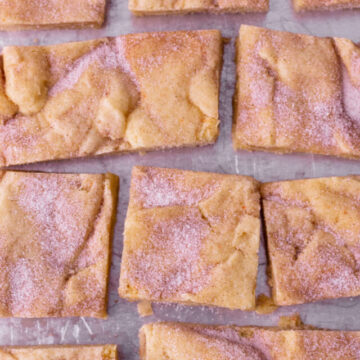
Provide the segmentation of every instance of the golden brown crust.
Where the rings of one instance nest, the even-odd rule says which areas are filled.
[[[106,317],[107,284],[110,261],[110,241],[113,221],[116,210],[117,186],[118,181],[116,175],[86,175],[32,173],[14,172],[3,172],[0,181],[0,266],[2,270],[0,276],[0,317],[50,317],[79,316]]]
[[[328,10],[345,9],[349,9],[360,8],[360,0],[293,0],[294,7],[296,11],[319,10]]]
[[[3,360],[56,360],[61,358],[61,360],[105,360],[118,360],[116,345],[83,345],[81,346],[40,346],[18,347],[0,347],[0,358]]]
[[[132,177],[129,208],[125,224],[124,247],[121,272],[119,294],[130,300],[145,300],[163,302],[179,302],[189,304],[202,304],[250,310],[255,308],[255,292],[260,231],[258,183],[253,179],[248,177],[145,167],[134,167]]]
[[[204,145],[215,142],[218,135],[218,106],[219,84],[222,54],[222,40],[220,32],[216,30],[134,34],[83,42],[41,47],[5,47],[3,51],[5,81],[0,84],[0,102],[10,100],[13,107],[7,108],[6,120],[0,121],[0,166],[116,152],[136,151],[175,147]]]
[[[360,83],[357,70],[360,62],[360,49],[349,40],[342,39],[320,38],[311,36],[281,32],[249,26],[241,26],[237,54],[237,90],[235,98],[235,108],[233,132],[233,145],[237,149],[273,151],[281,153],[296,152],[305,152],[356,158],[360,158],[360,129],[359,125],[360,113]]]
[[[225,12],[237,13],[242,12],[267,12],[269,8],[269,0],[216,0],[218,1],[210,0],[187,0],[183,1],[173,0],[168,1],[156,0],[129,0],[129,9],[136,15],[160,15],[177,13],[182,14],[197,12],[226,13]]]
[[[261,187],[268,245],[269,257],[271,264],[273,295],[276,305],[287,305],[303,303],[322,299],[355,296],[360,295],[360,228],[358,220],[360,216],[360,176],[340,177],[289,181],[265,184]]]
[[[50,28],[99,27],[103,24],[104,20],[106,0],[2,0],[0,3],[0,30],[15,30],[33,28]]]
[[[360,351],[360,332],[309,330],[284,330],[272,328],[239,327],[231,326],[211,326],[191,324],[169,323],[156,323],[144,325],[140,331],[140,360],[191,360],[195,359],[210,360],[237,360],[241,359],[264,360],[282,360],[286,359],[297,360],[317,360],[321,359],[342,360],[356,360]]]

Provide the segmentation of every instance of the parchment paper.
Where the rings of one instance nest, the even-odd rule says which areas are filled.
[[[325,301],[319,303],[283,308],[270,315],[264,316],[238,311],[231,311],[217,308],[191,307],[176,305],[154,305],[155,315],[145,319],[140,319],[135,305],[119,298],[117,294],[121,256],[123,224],[126,212],[131,168],[135,164],[250,175],[261,181],[266,181],[337,175],[360,174],[360,162],[312,155],[276,155],[268,153],[233,152],[231,141],[232,101],[235,80],[234,41],[241,24],[250,24],[277,29],[323,36],[334,36],[347,37],[360,42],[360,11],[317,12],[305,15],[296,15],[289,0],[271,0],[271,11],[266,15],[210,15],[206,14],[178,16],[134,18],[127,9],[127,0],[112,0],[108,7],[106,27],[98,30],[70,30],[14,32],[0,32],[0,46],[13,45],[49,44],[83,40],[126,33],[169,30],[218,28],[232,41],[225,47],[224,64],[222,76],[220,105],[221,133],[217,145],[201,148],[149,153],[145,155],[115,155],[88,159],[70,160],[29,165],[15,168],[19,169],[61,172],[111,172],[120,176],[121,184],[117,222],[114,235],[108,313],[108,320],[78,318],[50,319],[0,319],[0,345],[88,344],[103,343],[119,344],[121,359],[130,360],[138,359],[138,330],[144,322],[159,320],[188,321],[205,323],[276,326],[279,316],[299,312],[306,323],[331,329],[360,330],[360,298]],[[262,246],[258,282],[257,293],[269,293],[265,275],[266,259]]]

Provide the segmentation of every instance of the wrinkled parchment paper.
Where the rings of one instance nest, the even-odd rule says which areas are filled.
[[[184,321],[207,323],[249,325],[276,325],[279,316],[299,312],[306,323],[331,329],[360,330],[360,298],[325,301],[319,303],[283,308],[270,315],[262,315],[216,308],[190,307],[175,305],[154,305],[154,316],[142,320],[138,315],[136,305],[119,298],[117,292],[122,246],[123,225],[127,207],[131,167],[135,164],[250,175],[262,181],[267,181],[337,175],[360,174],[360,162],[313,155],[278,155],[263,153],[233,152],[231,142],[232,102],[235,81],[234,40],[241,24],[250,24],[277,29],[323,36],[334,36],[347,37],[360,42],[360,11],[319,12],[303,15],[294,14],[290,0],[271,0],[271,11],[265,15],[198,15],[134,18],[127,9],[127,0],[112,0],[108,7],[106,27],[98,30],[70,30],[14,32],[0,32],[0,46],[9,45],[49,44],[83,40],[126,33],[170,30],[218,28],[232,41],[225,47],[224,66],[222,75],[220,107],[221,132],[217,145],[201,148],[149,153],[145,155],[115,155],[86,159],[52,162],[16,167],[20,169],[59,172],[111,172],[120,176],[121,184],[117,222],[114,235],[108,313],[108,320],[80,318],[58,319],[0,319],[0,345],[88,344],[103,343],[117,343],[123,360],[138,360],[138,344],[137,333],[142,323],[155,320]],[[257,293],[269,293],[265,277],[266,259],[262,245],[260,259]]]

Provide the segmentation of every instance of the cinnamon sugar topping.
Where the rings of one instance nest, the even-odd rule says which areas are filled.
[[[135,255],[129,259],[128,268],[127,272],[130,280],[136,282],[141,288],[146,290],[152,299],[166,299],[177,293],[197,293],[207,284],[208,280],[207,278],[209,271],[201,261],[201,253],[203,241],[210,231],[208,225],[201,217],[198,211],[191,209],[184,215],[173,216],[168,220],[162,220],[155,222],[151,229],[148,228],[149,236],[143,249],[139,249]],[[143,221],[149,223],[153,221],[149,218],[144,217]],[[161,267],[164,271],[158,271]]]
[[[135,15],[145,15],[166,14],[179,13],[183,14],[191,12],[204,12],[219,13],[232,12],[236,13],[259,12],[264,12],[268,11],[269,5],[269,0],[211,0],[197,1],[166,1],[166,2],[159,0],[129,0],[129,8]]]
[[[0,289],[0,316],[31,317],[66,316],[88,316],[105,317],[106,293],[111,218],[114,207],[112,191],[116,189],[111,176],[95,175],[75,175],[5,172],[0,183],[1,202],[0,213],[0,261],[2,272],[0,279],[2,285]]]
[[[320,0],[293,0],[294,7],[296,11],[300,12],[301,11],[324,10],[350,9],[360,8],[360,0],[332,0],[328,1]]]
[[[148,208],[170,206],[193,206],[197,204],[202,200],[206,199],[214,193],[220,185],[212,180],[210,174],[207,178],[208,182],[200,181],[194,183],[186,184],[186,178],[183,173],[175,171],[165,173],[159,172],[153,168],[147,168],[142,175],[134,179],[134,196],[138,198],[144,208]]]
[[[66,27],[100,27],[104,21],[106,0],[2,0],[0,3],[1,30],[14,30],[43,27],[47,28]]]
[[[58,45],[21,47],[14,46],[4,47],[0,73],[0,99],[3,104],[0,115],[0,166],[118,152],[139,151],[175,147],[204,145],[215,142],[218,134],[218,100],[222,50],[222,40],[219,30],[205,30],[123,35],[119,37]]]
[[[135,167],[133,171],[128,212],[125,227],[124,247],[119,291],[120,295],[130,300],[140,300],[205,304],[232,308],[251,309],[255,307],[255,285],[257,271],[260,223],[259,218],[259,196],[256,182],[250,178],[235,176],[146,167]],[[243,276],[244,270],[248,276]]]
[[[360,352],[360,332],[312,330],[283,330],[276,328],[266,328],[223,326],[214,326],[172,323],[154,323],[145,325],[140,329],[140,336],[142,348],[141,360],[147,360],[164,359],[163,354],[166,354],[166,360],[175,360],[212,359],[235,360],[241,359],[248,360],[281,360],[287,358],[296,360],[305,359],[309,360],[330,359],[338,360],[349,359],[357,359]]]
[[[343,178],[332,178],[301,180],[287,182],[273,183],[263,185],[262,192],[264,199],[264,210],[273,282],[273,295],[277,305],[288,305],[330,298],[354,296],[360,295],[360,258],[359,253],[360,245],[358,241],[360,229],[357,219],[360,215],[360,183],[358,177],[347,177]]]
[[[349,40],[324,38],[276,31],[249,26],[242,26],[239,34],[237,76],[238,74],[237,97],[233,135],[234,147],[251,150],[264,150],[280,152],[305,152],[348,157],[359,157],[360,137],[359,115],[360,84],[356,79],[357,55],[359,48]]]
[[[0,347],[0,357],[3,359],[39,359],[56,360],[60,358],[63,360],[90,360],[88,359],[97,360],[117,360],[117,352],[116,345],[83,345],[81,346],[39,346],[17,347],[12,347],[8,346],[4,347]]]

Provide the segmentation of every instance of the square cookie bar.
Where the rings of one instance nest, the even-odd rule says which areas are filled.
[[[296,11],[319,10],[328,10],[345,9],[349,9],[360,8],[360,0],[293,0],[294,7]]]
[[[304,303],[324,299],[356,296],[360,295],[360,177],[356,176],[287,181],[264,184],[261,188],[268,246],[274,302],[278,305],[288,305]]]
[[[109,174],[82,175],[14,172],[0,172],[0,317],[21,317],[26,318],[49,317],[87,316],[106,318],[107,284],[110,261],[110,239],[116,208],[117,186],[117,176]]]
[[[289,359],[294,360],[317,360],[321,359],[334,360],[358,360],[360,351],[360,332],[333,331],[319,330],[282,330],[278,328],[266,328],[223,326],[212,326],[192,324],[168,323],[155,323],[144,325],[140,331],[140,360],[191,360],[195,359],[210,360],[226,360],[245,359],[260,360],[264,359],[279,360]]]
[[[176,147],[204,145],[214,143],[218,135],[219,118],[218,113],[219,82],[222,59],[222,40],[220,32],[214,30],[135,34],[84,42],[41,47],[5,47],[3,51],[3,75],[0,79],[0,166],[118,152],[139,151]]]
[[[15,30],[31,28],[50,28],[99,27],[103,24],[106,4],[106,0],[2,0],[0,3],[0,30]]]
[[[221,0],[217,1],[211,0],[190,0],[180,1],[146,0],[129,0],[129,10],[131,11],[136,15],[148,15],[171,14],[175,13],[184,14],[194,12],[207,12],[218,13],[231,12],[235,13],[242,12],[266,12],[269,8],[269,0]]]
[[[356,158],[360,158],[360,77],[359,73],[360,55],[360,48],[349,40],[336,38],[323,38],[277,31],[242,25],[237,46],[237,89],[235,99],[235,110],[233,130],[233,142],[235,149],[271,151],[280,153],[303,152]]]
[[[260,233],[258,182],[248,177],[145,167],[134,167],[132,176],[129,207],[125,223],[124,248],[122,261],[119,294],[130,301],[143,300],[158,302],[176,302],[180,303],[209,305],[248,310],[254,309]]]
[[[0,347],[0,360],[10,360],[14,359],[19,360],[75,360],[118,360],[116,345],[87,345],[81,346],[40,346],[18,347]]]

